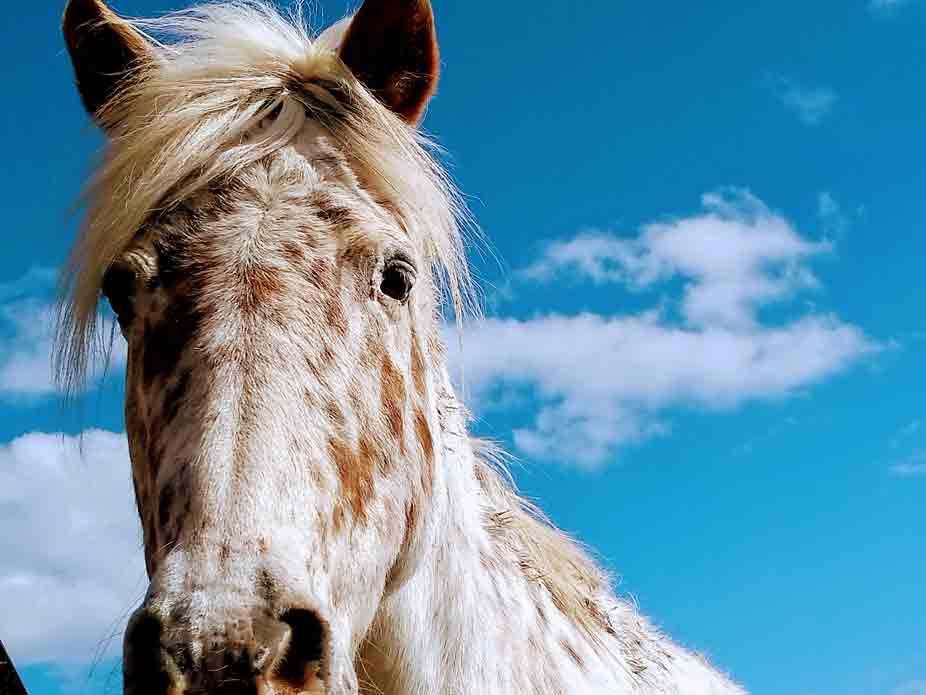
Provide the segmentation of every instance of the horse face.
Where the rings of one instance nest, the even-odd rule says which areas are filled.
[[[268,164],[260,163],[222,190],[202,194],[157,223],[111,267],[103,282],[128,342],[126,420],[152,585],[141,619],[144,635],[154,617],[164,626],[157,642],[168,645],[174,662],[196,665],[198,648],[207,668],[212,649],[199,643],[233,636],[256,670],[260,651],[289,640],[308,649],[296,657],[321,668],[350,653],[357,637],[364,634],[415,530],[415,509],[429,493],[434,462],[433,411],[425,373],[423,340],[431,331],[429,282],[418,282],[416,251],[396,233],[383,234],[388,215],[344,179],[319,176],[318,155],[331,162],[332,154],[302,156],[299,146]],[[307,151],[318,153],[324,144],[303,138]],[[137,640],[130,631],[128,642],[135,652]],[[272,654],[265,667],[275,669]]]
[[[127,693],[240,692],[357,692],[353,660],[384,596],[409,576],[428,537],[426,508],[434,486],[438,422],[430,366],[438,354],[437,302],[426,244],[409,232],[403,205],[331,128],[310,118],[304,103],[281,94],[275,106],[215,156],[221,158],[250,143],[281,143],[174,200],[145,222],[107,266],[99,285],[115,312],[128,345],[126,424],[151,585],[145,602],[126,630],[125,679]],[[429,4],[397,2],[367,2],[346,31],[334,69],[350,68],[399,118],[383,110],[395,129],[417,121],[436,78],[436,52]],[[64,23],[85,104],[114,135],[116,154],[156,125],[163,102],[149,108],[154,125],[124,129],[107,114],[109,99],[123,99],[127,83],[143,98],[152,84],[170,83],[170,52],[153,59],[154,48],[97,0],[72,0]],[[270,16],[238,7],[204,18],[231,36]],[[384,22],[393,41],[407,36],[407,45],[383,43]],[[136,78],[122,74],[131,65],[144,66]]]

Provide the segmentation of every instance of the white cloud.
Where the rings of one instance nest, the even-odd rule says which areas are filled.
[[[548,245],[542,258],[521,272],[524,277],[541,281],[549,280],[558,272],[564,270],[573,270],[589,278],[598,284],[614,282],[630,282],[633,276],[634,259],[637,253],[633,243],[601,232],[589,231],[571,239],[558,241]]]
[[[787,397],[844,369],[879,347],[859,328],[828,314],[808,313],[776,324],[763,320],[759,309],[820,285],[807,263],[830,250],[830,243],[806,240],[783,218],[746,191],[728,191],[704,196],[702,214],[644,226],[636,238],[624,239],[602,233],[586,234],[548,247],[543,257],[524,272],[525,276],[549,280],[565,273],[587,277],[595,283],[621,282],[635,288],[682,287],[677,319],[662,308],[631,316],[585,314],[576,316],[550,315],[527,320],[490,318],[467,329],[461,354],[450,340],[470,394],[479,402],[495,391],[532,389],[541,401],[533,427],[515,432],[515,445],[532,457],[572,461],[590,468],[603,463],[620,446],[666,432],[666,411],[683,405],[726,409],[748,401]],[[656,302],[660,307],[674,299],[670,290]]]
[[[778,101],[795,114],[805,125],[814,126],[819,124],[830,115],[839,99],[835,91],[828,87],[813,87],[802,84],[789,77],[778,74],[768,74],[765,81],[768,88]]]
[[[727,409],[749,400],[783,397],[841,370],[875,347],[862,331],[831,316],[809,316],[784,327],[741,332],[725,328],[691,329],[674,325],[658,313],[625,318],[611,318],[594,315],[550,316],[526,321],[489,319],[471,327],[464,336],[463,352],[454,356],[464,369],[467,388],[476,399],[491,387],[535,387],[543,405],[533,429],[515,432],[517,446],[532,456],[570,460],[589,467],[601,464],[616,446],[643,439],[665,430],[660,414],[671,407],[690,404]]]
[[[685,290],[682,308],[687,322],[694,326],[755,327],[757,307],[789,298],[798,291],[818,287],[817,279],[805,263],[811,257],[831,251],[830,242],[808,242],[782,217],[772,211],[760,200],[746,190],[730,189],[702,196],[703,213],[686,218],[646,225],[636,239],[623,239],[603,233],[588,233],[571,240],[550,244],[543,258],[524,272],[529,277],[550,279],[557,271],[570,270],[588,276],[597,282],[626,282],[637,288],[651,287],[656,283],[680,276],[690,281]]]
[[[0,593],[0,635],[15,653],[19,665],[39,662],[88,663],[99,650],[117,650],[127,613],[138,604],[146,587],[139,528],[134,503],[125,435],[92,430],[79,437],[32,432],[0,447]]]
[[[9,337],[0,342],[0,393],[8,396],[12,395],[34,397],[50,394],[56,391],[52,362],[53,352],[54,310],[48,305],[31,298],[0,306],[0,325],[7,327],[10,332]]]
[[[0,283],[0,398],[38,398],[54,394],[57,390],[53,364],[56,311],[50,297],[55,275],[50,269],[35,266],[16,282]],[[110,362],[113,366],[125,363],[125,347],[122,340],[114,340]],[[94,365],[90,383],[102,377],[104,365],[101,361]],[[101,322],[102,335],[108,335],[109,328]]]

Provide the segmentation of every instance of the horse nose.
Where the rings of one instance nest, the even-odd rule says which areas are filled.
[[[123,657],[124,692],[137,695],[162,694],[169,693],[177,679],[176,665],[162,643],[163,626],[160,620],[142,609],[135,614],[130,621],[125,634]]]
[[[230,617],[192,643],[172,641],[171,634],[189,634],[189,629],[174,629],[143,608],[131,621],[126,632],[124,655],[124,692],[128,695],[175,695],[209,693],[225,695],[256,695],[267,690],[261,685],[285,686],[287,692],[301,692],[321,676],[325,631],[322,622],[310,611],[291,610],[279,620],[261,612]]]

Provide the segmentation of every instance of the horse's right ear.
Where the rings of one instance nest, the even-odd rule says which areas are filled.
[[[431,0],[365,0],[353,18],[340,47],[340,58],[377,98],[408,123],[417,124],[436,88],[440,69],[439,52]]]
[[[69,0],[63,16],[63,32],[74,68],[77,86],[86,110],[96,118],[100,111],[117,92],[121,81],[128,71],[146,61],[152,53],[152,47],[142,34],[114,12],[101,0]]]

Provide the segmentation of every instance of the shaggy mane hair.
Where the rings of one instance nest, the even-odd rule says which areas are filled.
[[[58,333],[57,372],[69,393],[81,386],[90,360],[101,347],[96,320],[101,281],[108,267],[152,216],[170,209],[196,191],[234,174],[289,143],[310,119],[320,123],[364,171],[394,193],[391,201],[413,242],[419,245],[458,319],[476,307],[465,256],[463,232],[477,232],[461,196],[433,153],[437,149],[433,142],[384,107],[340,60],[336,52],[350,20],[343,20],[314,37],[297,11],[286,17],[265,0],[236,0],[197,7],[156,19],[129,22],[150,40],[150,54],[143,62],[130,66],[116,94],[96,116],[109,137],[101,168],[83,196],[88,213],[61,279],[62,299]],[[275,125],[250,138],[256,126],[273,114]]]
[[[554,526],[538,507],[519,495],[507,465],[510,458],[496,443],[471,437],[470,442],[475,454],[476,474],[481,483],[488,505],[488,529],[494,540],[507,548],[509,556],[517,558],[522,572],[527,579],[544,587],[557,609],[570,619],[589,640],[590,644],[606,649],[605,636],[617,637],[611,615],[612,605],[616,600],[612,594],[612,579],[593,559],[584,546]]]

